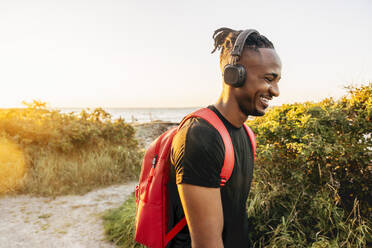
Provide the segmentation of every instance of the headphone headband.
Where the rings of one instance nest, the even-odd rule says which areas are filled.
[[[240,57],[243,50],[244,46],[246,40],[250,34],[255,33],[259,34],[259,32],[253,29],[248,29],[243,31],[242,31],[238,36],[234,45],[233,49],[231,53],[231,56],[238,56]]]

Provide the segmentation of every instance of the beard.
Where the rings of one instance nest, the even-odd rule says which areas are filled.
[[[265,114],[266,113],[260,112],[255,109],[251,115],[252,116],[264,116]]]
[[[253,105],[253,108],[251,110],[241,104],[239,104],[240,111],[247,116],[262,116],[266,113],[264,112],[258,111]]]

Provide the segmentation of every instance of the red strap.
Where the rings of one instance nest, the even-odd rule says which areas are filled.
[[[216,113],[211,110],[207,108],[203,108],[192,113],[184,118],[179,126],[179,130],[186,120],[193,117],[199,117],[205,120],[215,128],[220,134],[223,140],[224,145],[225,149],[224,163],[220,175],[221,181],[220,185],[223,186],[225,185],[226,181],[228,181],[232,173],[234,164],[234,154],[233,147],[230,136],[225,126]]]
[[[173,239],[175,235],[181,231],[185,226],[187,223],[185,218],[184,216],[182,220],[181,218],[181,221],[177,223],[175,227],[173,227],[173,229],[166,234],[165,239],[165,245],[163,246],[166,246],[170,241],[171,240]]]

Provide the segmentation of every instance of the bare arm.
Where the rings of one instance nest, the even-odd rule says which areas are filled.
[[[183,183],[184,184],[178,184],[178,189],[182,204],[184,210],[190,233],[193,248],[223,248],[222,236],[223,224],[223,215],[220,188],[210,188],[187,184]]]

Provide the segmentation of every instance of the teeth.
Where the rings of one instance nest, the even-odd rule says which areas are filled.
[[[269,100],[267,98],[261,97],[260,96],[261,101],[267,104],[268,104]]]

